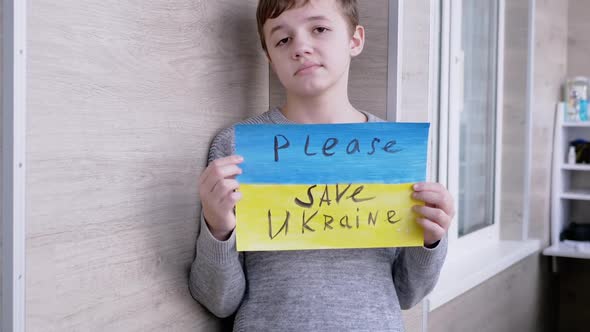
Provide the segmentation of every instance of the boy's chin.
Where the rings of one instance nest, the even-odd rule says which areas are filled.
[[[291,90],[293,95],[300,97],[308,98],[321,96],[323,94],[329,89],[329,85],[327,84],[310,84],[305,86],[292,89]]]

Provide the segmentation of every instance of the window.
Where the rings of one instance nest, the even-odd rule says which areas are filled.
[[[493,224],[494,206],[495,153],[497,92],[497,55],[498,3],[494,1],[482,1],[462,0],[462,22],[461,35],[463,58],[463,106],[459,116],[459,191],[457,196],[459,201],[458,217],[459,237],[469,234]]]
[[[438,181],[446,185],[456,201],[457,214],[448,232],[449,244],[448,255],[437,285],[427,299],[428,312],[433,310],[479,284],[527,256],[539,250],[540,240],[501,241],[499,236],[500,222],[499,217],[500,205],[502,116],[504,43],[504,0],[434,0],[435,17],[440,18],[438,39],[433,37],[433,43],[440,43],[439,54],[431,53],[439,62],[438,158]],[[531,48],[533,12],[529,7],[529,53]],[[512,167],[525,167],[519,162]],[[528,220],[523,220],[523,227],[527,226]],[[530,66],[527,75],[531,78]],[[528,96],[523,94],[523,100]]]
[[[500,25],[499,2],[494,1],[451,0],[442,4],[443,8],[447,5],[449,12],[447,49],[448,53],[447,74],[449,84],[446,105],[440,104],[440,118],[447,120],[441,122],[441,134],[446,136],[447,145],[440,150],[446,150],[447,160],[446,165],[442,165],[441,174],[446,173],[449,189],[457,201],[457,215],[449,233],[450,240],[456,245],[460,242],[467,243],[498,239],[498,229],[497,210],[499,201],[497,197],[500,169],[498,159],[500,145],[497,141],[501,136],[501,90],[499,86],[502,70],[499,34]],[[445,63],[441,61],[441,69],[445,70]]]

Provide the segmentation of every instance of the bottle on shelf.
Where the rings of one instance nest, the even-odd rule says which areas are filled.
[[[570,145],[568,153],[567,162],[569,164],[575,164],[576,162],[576,156],[575,147]]]

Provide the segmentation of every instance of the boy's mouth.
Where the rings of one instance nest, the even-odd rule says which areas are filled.
[[[295,76],[300,74],[304,74],[309,73],[322,66],[321,64],[311,62],[307,62],[298,68],[294,75]]]

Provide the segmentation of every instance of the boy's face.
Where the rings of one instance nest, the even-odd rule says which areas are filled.
[[[361,53],[364,41],[364,31],[362,27],[358,26],[351,37],[349,25],[342,13],[339,3],[335,0],[311,0],[307,5],[287,10],[275,19],[268,19],[263,27],[270,62],[279,79],[286,89],[288,93],[300,96],[316,96],[339,84],[346,88],[351,57]]]

